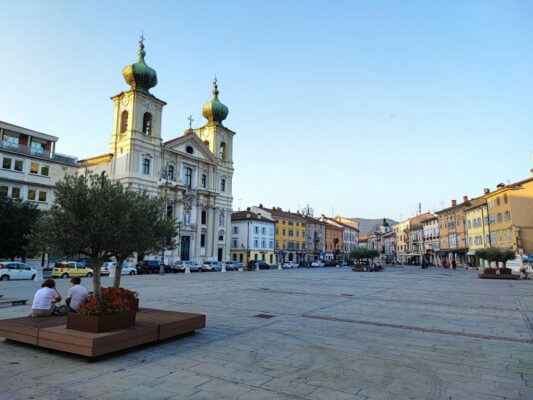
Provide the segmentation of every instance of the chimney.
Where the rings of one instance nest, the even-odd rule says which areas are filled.
[[[490,193],[490,189],[488,188],[484,188],[484,193],[485,195],[489,193]]]
[[[457,205],[457,201],[454,199],[455,200],[451,200],[451,206],[454,207]]]
[[[263,204],[260,203],[259,206],[259,208],[263,208]]]
[[[468,201],[468,196],[463,196],[463,203],[469,202]]]
[[[499,183],[497,186],[497,188],[501,188],[505,187],[505,184],[503,183]]]

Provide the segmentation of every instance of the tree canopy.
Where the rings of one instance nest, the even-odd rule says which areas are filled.
[[[494,247],[490,248],[476,250],[476,254],[477,256],[490,262],[501,262],[505,264],[507,261],[512,260],[516,258],[516,255],[513,250]]]
[[[40,214],[40,212],[34,203],[0,196],[0,232],[2,232],[2,238],[0,241],[0,258],[5,258],[12,259],[16,257],[25,257],[27,254],[27,250],[29,242],[28,238],[31,233]]]
[[[123,261],[134,252],[148,253],[162,250],[174,245],[172,239],[177,235],[177,228],[174,220],[166,218],[163,209],[164,199],[124,188],[119,182],[111,181],[104,176],[88,173],[84,175],[67,176],[56,185],[54,203],[45,217],[46,222],[41,225],[45,231],[51,251],[70,256],[85,255],[93,260],[93,289],[98,299],[100,295],[100,271],[103,261],[115,256],[121,267]],[[120,276],[120,269],[116,272]],[[120,283],[120,278],[115,283]]]
[[[379,251],[365,248],[361,247],[360,247],[353,249],[350,253],[350,257],[357,260],[366,259],[372,259],[379,256]]]

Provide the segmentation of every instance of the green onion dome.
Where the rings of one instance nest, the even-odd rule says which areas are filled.
[[[143,39],[141,39],[138,53],[139,58],[137,63],[126,66],[123,70],[123,75],[126,82],[130,85],[131,89],[148,93],[150,88],[157,86],[157,75],[155,70],[147,65],[144,59],[145,55]]]
[[[222,121],[226,119],[229,112],[228,107],[221,103],[218,98],[218,94],[219,94],[216,77],[213,86],[213,95],[210,101],[203,106],[203,110],[202,115],[208,120],[209,124],[215,124],[222,125]]]

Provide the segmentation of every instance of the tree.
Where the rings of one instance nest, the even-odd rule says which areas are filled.
[[[88,174],[68,176],[56,184],[55,201],[46,217],[46,234],[52,249],[67,256],[84,255],[92,259],[93,265],[93,291],[99,300],[101,292],[100,270],[103,262],[112,257],[116,257],[122,267],[123,260],[136,251],[162,250],[165,243],[163,235],[173,237],[177,234],[175,221],[165,219],[162,200],[124,188],[120,183],[108,180],[105,175]],[[120,284],[120,278],[115,283]],[[116,271],[120,275],[120,268]]]
[[[0,258],[14,259],[19,256],[24,258],[27,254],[27,250],[31,233],[40,214],[39,210],[35,204],[30,202],[4,197],[0,197],[0,232],[2,232],[2,238],[0,241]]]
[[[489,248],[476,250],[476,254],[479,258],[484,259],[490,262],[490,263],[495,262],[502,262],[505,266],[507,261],[511,260],[516,258],[516,254],[512,250],[508,249],[504,249],[493,247],[494,248]]]
[[[362,259],[372,259],[379,256],[379,252],[376,250],[368,249],[360,247],[353,249],[350,253],[350,257],[359,261]]]

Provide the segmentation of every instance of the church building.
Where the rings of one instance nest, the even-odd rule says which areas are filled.
[[[157,85],[157,72],[146,64],[143,39],[141,38],[137,63],[126,66],[123,70],[124,79],[131,88],[112,97],[114,108],[113,126],[110,143],[109,153],[79,161],[81,167],[99,174],[105,173],[110,179],[119,181],[128,188],[161,195],[166,199],[166,214],[177,221],[179,228],[176,248],[165,252],[165,263],[170,264],[177,260],[194,260],[200,263],[207,260],[226,261],[230,259],[230,239],[232,200],[233,154],[233,138],[236,133],[222,125],[228,114],[228,108],[220,102],[217,81],[213,82],[212,99],[203,106],[203,115],[207,121],[202,127],[193,129],[191,124],[182,135],[163,143],[161,132],[163,109],[166,103],[149,92]]]

